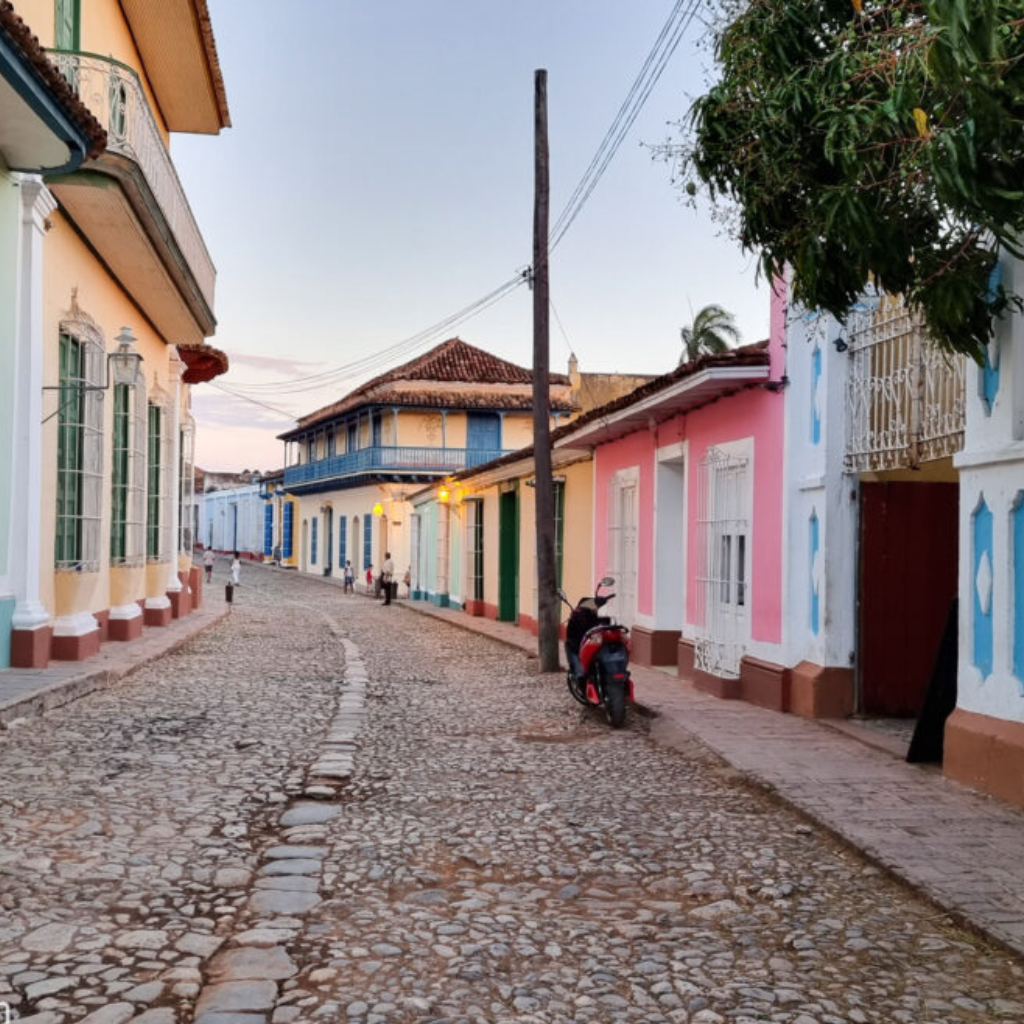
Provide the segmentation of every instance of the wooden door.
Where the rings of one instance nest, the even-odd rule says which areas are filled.
[[[958,588],[958,484],[948,483],[919,483],[893,482],[861,484],[858,674],[863,712],[879,714],[916,715],[921,709],[948,613]]]
[[[516,622],[518,618],[519,531],[518,494],[513,489],[500,494],[499,514],[499,620]]]

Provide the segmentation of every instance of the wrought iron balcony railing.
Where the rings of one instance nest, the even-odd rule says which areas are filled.
[[[393,446],[375,446],[291,467],[285,468],[285,483],[286,487],[374,472],[415,475],[445,475],[481,465],[508,453],[502,450]]]
[[[127,158],[137,164],[162,211],[208,305],[213,308],[216,270],[195,220],[174,166],[136,72],[129,67],[109,58],[91,54],[50,50],[49,56],[81,99],[108,132],[107,152]]]
[[[850,368],[847,378],[847,447],[845,463],[848,472],[873,472],[917,467],[922,463],[951,456],[962,448],[965,422],[965,357],[947,355],[930,342],[921,315],[908,309],[900,297],[884,296],[878,308],[853,320],[849,343]]]

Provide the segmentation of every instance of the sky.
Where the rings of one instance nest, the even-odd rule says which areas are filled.
[[[171,152],[218,271],[214,343],[232,358],[226,385],[250,387],[270,409],[238,400],[206,384],[194,389],[198,465],[215,470],[270,469],[283,464],[283,445],[274,438],[298,416],[333,401],[373,374],[356,375],[320,390],[286,391],[287,382],[367,358],[416,334],[489,293],[530,263],[532,247],[534,69],[548,70],[552,222],[564,206],[588,165],[674,5],[673,0],[319,0],[209,0],[233,126],[216,137],[175,135]],[[652,158],[650,146],[664,142],[705,83],[706,52],[697,47],[704,26],[694,21],[621,148],[551,260],[551,368],[563,372],[573,350],[585,372],[665,373],[677,363],[680,329],[704,304],[719,303],[734,314],[746,342],[767,335],[768,291],[756,282],[756,262],[711,221],[709,213],[684,204],[666,163]],[[532,295],[522,286],[469,322],[436,336],[432,344],[454,335],[523,366],[532,360]],[[396,363],[431,347],[424,343]]]

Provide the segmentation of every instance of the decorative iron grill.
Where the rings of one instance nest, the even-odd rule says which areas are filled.
[[[750,550],[748,458],[732,455],[720,449],[710,448],[699,464],[697,602],[695,649],[695,666],[702,671],[721,677],[738,679],[745,638],[748,634],[750,595],[749,574]]]
[[[902,297],[884,296],[877,310],[852,318],[849,345],[850,370],[847,379],[847,448],[844,466],[848,472],[871,472],[918,467],[921,463],[951,456],[963,447],[965,412],[965,357],[945,354],[930,341],[920,313],[908,309]]]

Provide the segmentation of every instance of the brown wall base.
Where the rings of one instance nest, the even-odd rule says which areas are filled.
[[[81,661],[93,656],[99,652],[100,646],[100,630],[96,629],[88,633],[77,636],[53,636],[51,642],[51,660]]]
[[[744,701],[779,712],[787,712],[790,708],[791,671],[782,666],[747,656],[741,658],[740,677],[740,696]]]
[[[943,770],[950,778],[1020,807],[1024,807],[1024,724],[966,711],[958,708],[947,720],[945,728]]]
[[[99,625],[100,635],[100,642],[101,644],[107,641],[109,637],[109,631],[108,627],[109,619],[109,609],[97,612],[93,612],[93,616]]]
[[[475,617],[483,617],[485,614],[485,602],[473,599],[465,602],[463,609],[468,615]]]
[[[170,592],[167,595],[171,603],[171,611],[173,619],[178,619],[188,615],[191,609],[190,595],[187,590],[183,587],[180,591]]]
[[[742,688],[740,679],[725,678],[714,675],[695,668],[690,678],[693,685],[698,691],[712,695],[721,699],[733,700],[742,698]]]
[[[846,718],[854,712],[854,672],[850,669],[834,667],[827,668],[805,661],[795,667],[791,674],[789,711],[805,718]]]
[[[131,619],[110,619],[108,629],[108,640],[113,641],[128,641],[136,639],[143,633],[143,619],[141,615]]]
[[[172,608],[144,608],[144,624],[148,627],[166,627],[172,620]]]
[[[188,580],[192,595],[192,605],[193,609],[197,609],[201,607],[202,601],[202,568],[198,566],[192,566],[188,573]]]
[[[650,667],[654,666],[677,665],[677,649],[681,634],[679,630],[651,630],[637,626],[631,630],[632,650],[631,658],[639,664]]]
[[[530,616],[519,614],[517,625],[521,628],[529,631],[535,635],[538,633],[538,625],[537,620]]]
[[[11,666],[15,668],[46,668],[49,664],[52,635],[52,626],[46,626],[33,630],[11,630]]]
[[[676,662],[677,670],[677,676],[683,679],[692,680],[694,671],[694,646],[693,642],[680,637],[677,643],[677,658]]]

